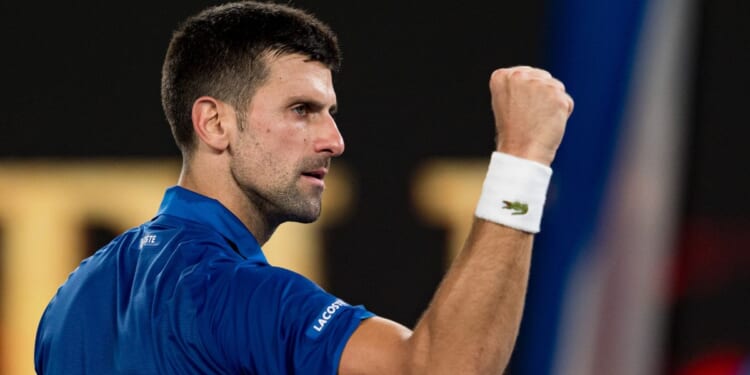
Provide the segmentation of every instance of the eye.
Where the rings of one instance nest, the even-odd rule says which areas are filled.
[[[300,104],[293,107],[292,106],[292,111],[296,114],[300,116],[305,116],[307,115],[309,110],[309,106],[306,104]]]

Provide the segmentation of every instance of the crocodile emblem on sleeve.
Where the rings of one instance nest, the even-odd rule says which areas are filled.
[[[528,211],[528,204],[517,201],[512,202],[508,201],[503,201],[504,205],[502,208],[504,209],[513,210],[512,215],[525,215]]]

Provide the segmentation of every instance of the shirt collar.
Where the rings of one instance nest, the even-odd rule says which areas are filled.
[[[253,235],[238,218],[218,201],[178,186],[174,186],[167,189],[157,215],[168,215],[199,223],[210,227],[235,245],[237,251],[244,257],[257,262],[268,263],[257,241]]]

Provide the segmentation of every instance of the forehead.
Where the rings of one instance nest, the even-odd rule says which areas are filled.
[[[281,99],[295,97],[307,97],[311,100],[315,100],[328,105],[334,105],[336,101],[335,91],[333,87],[331,71],[322,63],[314,61],[303,55],[297,54],[285,54],[278,56],[271,56],[267,58],[268,75],[266,80],[258,89],[255,95],[257,99],[263,98],[268,99]]]

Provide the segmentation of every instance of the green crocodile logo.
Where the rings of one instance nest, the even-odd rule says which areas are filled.
[[[513,210],[512,216],[513,215],[525,215],[528,211],[528,204],[517,201],[512,202],[508,201],[503,201],[504,205],[502,208],[505,209]]]

